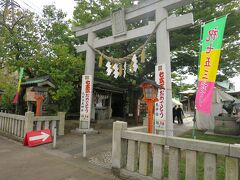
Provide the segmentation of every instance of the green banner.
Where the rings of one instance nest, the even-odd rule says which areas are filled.
[[[215,49],[221,49],[222,45],[222,42],[225,28],[227,17],[227,16],[220,18],[214,21],[210,22],[203,26],[202,46],[202,52],[206,52],[207,50],[210,46],[214,48]]]

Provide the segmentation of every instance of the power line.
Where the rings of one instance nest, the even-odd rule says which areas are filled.
[[[39,12],[42,12],[42,8],[38,6],[34,3],[29,1],[30,0],[25,0],[25,1],[37,10],[39,10]]]
[[[28,7],[27,9],[29,9],[31,11],[35,12],[36,14],[38,14],[39,16],[42,16],[42,14],[41,11],[38,10],[38,9],[33,8],[32,6],[25,2],[24,0],[20,0],[26,6]],[[29,9],[29,8],[31,8]],[[31,9],[31,10],[30,9]]]

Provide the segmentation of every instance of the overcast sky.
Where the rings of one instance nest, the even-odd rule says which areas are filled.
[[[76,4],[77,3],[73,0],[14,0],[19,3],[22,8],[26,8],[32,11],[34,11],[38,13],[38,14],[42,13],[42,9],[44,5],[52,5],[52,4],[56,5],[57,9],[61,9],[68,14],[67,18],[71,18],[73,13],[74,7]]]
[[[52,5],[52,4],[56,5],[57,9],[62,9],[63,11],[63,12],[67,13],[67,18],[72,18],[73,14],[74,7],[76,4],[77,3],[73,0],[14,0],[19,3],[22,8],[26,8],[39,14],[42,13],[42,9],[44,5]],[[240,90],[240,76],[233,78],[231,81],[235,83],[236,89],[236,90]],[[189,77],[185,82],[185,83],[189,83],[191,84],[195,82],[195,78],[191,76],[189,76]]]

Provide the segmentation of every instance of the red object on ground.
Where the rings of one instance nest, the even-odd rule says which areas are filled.
[[[24,146],[28,146],[31,147],[39,145],[48,143],[52,142],[52,140],[51,131],[48,129],[44,129],[46,130],[33,131],[27,132],[24,139]]]

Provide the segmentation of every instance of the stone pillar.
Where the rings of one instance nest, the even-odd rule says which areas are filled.
[[[128,145],[127,160],[127,170],[134,172],[137,170],[138,162],[138,142],[133,140],[128,140]]]
[[[157,64],[165,64],[166,66],[166,109],[172,109],[172,94],[171,75],[171,67],[170,50],[170,46],[169,33],[167,30],[167,20],[164,20],[159,26],[156,32],[157,55]],[[172,111],[166,111],[166,130],[165,134],[168,136],[173,136],[173,130]],[[157,8],[156,13],[156,21],[157,23],[168,16],[168,11],[160,6],[160,7]]]
[[[225,180],[238,180],[240,176],[239,175],[239,162],[238,158],[228,157],[226,157],[225,164]]]
[[[25,137],[25,133],[29,131],[33,131],[33,125],[34,113],[33,112],[29,112],[29,111],[25,113],[25,124],[24,131],[24,135]]]
[[[116,173],[126,164],[127,148],[127,141],[121,139],[121,135],[122,131],[127,130],[127,124],[126,122],[116,121],[118,122],[114,122],[113,127],[113,131],[112,148],[112,167],[113,171],[116,171]]]
[[[164,147],[165,146],[161,145],[154,144],[153,147],[154,148],[153,155],[153,171],[152,176],[157,179],[163,179],[164,175]]]
[[[169,150],[169,162],[168,173],[169,171],[168,178],[170,180],[179,180],[180,172],[180,149],[172,147],[170,147]]]
[[[95,53],[88,45],[87,48],[86,54],[85,69],[85,75],[92,75],[94,80],[95,61]],[[89,32],[88,35],[88,44],[92,46],[94,45],[94,39],[96,38],[96,34],[93,32]]]
[[[139,173],[145,176],[147,176],[150,168],[149,167],[149,144],[144,142],[140,142],[139,163]]]
[[[204,156],[204,179],[211,180],[217,180],[216,173],[216,166],[217,158],[216,154],[205,153]]]
[[[91,49],[88,45],[87,48],[86,54],[85,67],[85,75],[92,75],[92,80],[94,83],[94,78],[95,62],[95,53],[93,49]],[[80,121],[80,125],[79,129],[86,129],[87,126],[87,129],[90,129],[90,122],[92,118],[91,115],[92,117],[92,110],[94,105],[95,104],[91,103],[90,112],[91,110],[90,115],[90,120],[88,125],[86,125]],[[89,32],[88,35],[88,43],[89,45],[94,46],[94,39],[96,38],[96,34],[93,32]],[[93,89],[91,89],[92,94],[91,95],[93,98]],[[81,102],[80,103],[81,105]]]
[[[58,116],[60,120],[59,123],[59,130],[58,135],[64,135],[65,120],[65,114],[67,113],[63,112],[58,112]]]
[[[186,150],[186,165],[185,180],[197,180],[197,153],[196,151]]]

